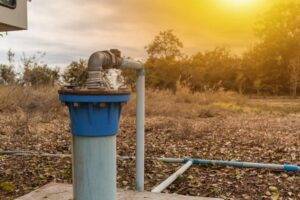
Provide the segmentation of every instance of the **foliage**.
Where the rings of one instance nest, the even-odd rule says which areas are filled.
[[[183,46],[182,42],[179,39],[173,32],[172,30],[168,30],[159,33],[150,44],[145,47],[150,59],[163,59],[172,60],[174,59],[182,56],[181,49]]]
[[[45,64],[43,64],[40,60],[45,54],[43,53],[39,53],[28,58],[24,53],[22,60],[24,68],[24,72],[22,77],[21,80],[22,84],[34,86],[41,85],[53,85],[59,81],[59,70],[57,69],[52,69]]]
[[[258,43],[252,47],[240,57],[235,56],[228,48],[218,47],[212,50],[204,52],[199,52],[189,57],[185,57],[181,51],[183,44],[171,30],[160,32],[146,48],[148,55],[148,59],[145,65],[147,70],[147,86],[157,89],[167,89],[176,90],[176,82],[179,80],[188,85],[192,91],[204,91],[208,89],[216,90],[221,89],[237,91],[241,93],[251,93],[275,95],[282,95],[291,94],[296,97],[300,81],[300,65],[298,61],[300,54],[300,4],[295,2],[291,3],[285,3],[275,4],[271,9],[261,16],[256,28],[256,35],[258,39]]]
[[[297,91],[300,80],[300,56],[291,60],[289,64],[289,68],[291,73],[290,74],[290,80],[291,86],[292,96],[295,97],[297,96]]]
[[[13,66],[9,65],[7,65],[1,64],[0,67],[0,83],[3,84],[11,84],[15,83],[16,75],[13,69]]]
[[[192,56],[188,70],[189,76],[188,80],[186,81],[191,87],[192,91],[205,90],[208,88],[213,89],[225,88],[229,90],[236,90],[237,88],[235,82],[237,78],[237,70],[239,61],[236,57],[231,54],[230,50],[223,48],[215,48],[214,50],[203,53],[200,52]]]
[[[254,66],[257,79],[252,81],[256,83],[258,78],[261,84],[261,89],[264,93],[268,92],[272,94],[277,94],[288,93],[291,87],[290,84],[295,85],[292,81],[296,78],[291,78],[291,73],[295,72],[289,68],[290,63],[294,58],[299,56],[300,50],[300,18],[299,14],[300,10],[300,3],[281,3],[273,6],[262,18],[256,29],[256,33],[260,41],[258,45],[255,48],[255,53],[252,53],[251,59],[255,61]]]
[[[184,56],[181,52],[182,44],[178,38],[170,31],[168,31],[159,33],[155,38],[153,42],[147,46],[148,59],[145,65],[147,74],[147,86],[157,89],[169,89],[176,92],[176,84],[178,80],[190,86],[192,91],[203,91],[209,89],[214,89],[216,90],[223,87],[229,90],[236,90],[237,88],[235,82],[237,78],[237,69],[239,66],[240,60],[235,56],[226,48],[215,48],[214,50],[205,52],[206,53],[199,52],[190,58]],[[159,42],[168,48],[161,50],[163,48],[152,48],[157,46],[158,41]],[[174,55],[172,56],[166,56],[168,55]]]
[[[63,76],[62,76],[65,82],[71,85],[80,85],[80,86],[85,84],[87,79],[88,74],[87,73],[87,64],[86,60],[81,59],[77,62],[78,61],[73,61],[66,69],[64,72]]]
[[[300,64],[299,60],[300,56],[300,3],[294,2],[284,2],[275,5],[261,17],[255,29],[258,42],[241,56],[237,56],[232,53],[229,48],[219,47],[203,52],[198,52],[188,57],[182,53],[183,44],[179,38],[170,30],[159,32],[150,43],[145,47],[148,57],[145,63],[146,73],[146,86],[152,89],[169,90],[175,93],[177,89],[177,83],[180,82],[188,86],[192,92],[213,90],[211,91],[216,91],[221,89],[235,91],[242,93],[251,94],[284,95],[289,94],[296,96],[298,92],[300,81]],[[30,85],[52,85],[59,80],[58,70],[51,69],[45,64],[39,61],[44,54],[40,53],[31,57],[22,59],[24,70],[21,82]],[[87,64],[85,60],[79,60],[71,63],[66,69],[62,77],[65,82],[74,85],[82,85],[86,82],[87,76]],[[14,83],[16,77],[13,64],[14,58],[14,53],[9,50],[8,55],[9,65],[0,65],[0,73],[3,83],[8,84]],[[132,70],[123,72],[128,84],[134,89],[135,85],[136,75]]]
[[[180,61],[173,60],[169,60],[161,58],[162,59],[151,59],[147,61],[145,65],[146,67],[146,83],[147,87],[150,87],[156,89],[168,89],[174,91],[176,90],[176,83],[180,78],[181,74],[181,70],[184,64]]]
[[[7,52],[7,57],[9,64],[0,64],[0,83],[3,84],[11,84],[15,83],[16,79],[16,74],[14,70],[14,64],[13,66],[14,61],[15,53],[12,52],[11,49]]]
[[[166,30],[168,31],[161,32],[157,35],[151,43],[145,47],[149,57],[145,64],[147,74],[146,79],[147,86],[158,89],[169,89],[175,91],[176,89],[176,83],[181,75],[181,70],[183,66],[183,59],[181,50],[183,46],[182,42],[178,38],[173,32],[172,30]]]
[[[1,183],[0,184],[0,190],[8,192],[13,192],[15,189],[15,185],[13,183],[7,182],[3,182]]]

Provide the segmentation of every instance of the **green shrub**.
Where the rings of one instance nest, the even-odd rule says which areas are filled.
[[[87,71],[87,64],[86,60],[81,59],[77,62],[78,61],[74,61],[67,67],[62,76],[64,81],[67,83],[71,85],[77,85],[81,86],[85,84],[88,76]]]

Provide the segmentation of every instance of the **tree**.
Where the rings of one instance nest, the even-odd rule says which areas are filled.
[[[188,82],[194,92],[195,91],[204,90],[208,88],[211,89],[219,89],[220,87],[224,88],[228,90],[237,90],[238,88],[235,82],[237,78],[237,69],[239,61],[230,51],[230,50],[226,48],[221,48],[219,47],[212,50],[204,53],[200,52],[191,57],[190,65],[188,68],[190,77]]]
[[[299,56],[297,57],[296,57],[290,61],[290,66],[289,64],[290,70],[290,76],[291,86],[292,96],[295,97],[297,96],[297,90],[299,85],[300,77],[300,56]]]
[[[274,5],[262,18],[256,29],[257,35],[260,41],[256,48],[260,56],[255,58],[260,64],[260,80],[265,89],[272,91],[273,94],[283,93],[287,93],[290,88],[289,83],[292,83],[291,77],[288,72],[293,69],[289,67],[292,60],[296,58],[300,49],[300,3],[290,2],[288,3],[282,3]]]
[[[183,46],[182,42],[179,39],[173,32],[172,30],[168,30],[159,33],[150,44],[145,47],[146,50],[150,59],[174,59],[178,58],[182,56],[181,49]]]
[[[15,55],[15,54],[10,48],[7,53],[7,58],[10,65],[12,66],[15,60],[14,61]]]
[[[13,66],[14,61],[15,53],[14,54],[10,48],[9,51],[7,53],[7,57],[9,64],[7,65],[3,65],[5,64],[0,65],[0,83],[5,84],[11,84],[15,83],[16,78],[16,74],[14,70],[14,64]]]
[[[3,84],[11,84],[15,83],[16,74],[15,73],[12,66],[8,65],[5,65],[1,64],[0,67],[0,83]]]
[[[51,69],[48,65],[43,63],[40,59],[44,57],[45,53],[38,52],[38,53],[30,57],[26,57],[24,53],[23,56],[21,60],[22,60],[24,67],[24,72],[21,80],[23,84],[33,86],[40,86],[53,85],[58,82],[59,78],[60,78],[58,69]]]
[[[182,70],[183,64],[182,66],[183,56],[181,50],[183,46],[182,42],[179,39],[173,32],[172,30],[166,30],[168,31],[161,32],[157,35],[151,43],[145,47],[148,54],[148,58],[145,64],[146,71],[147,75],[146,78],[147,86],[157,89],[169,89],[173,91],[177,90],[176,89],[176,83],[181,76]]]
[[[85,84],[87,80],[88,76],[87,69],[87,61],[82,59],[81,59],[77,62],[78,61],[73,61],[66,69],[64,72],[63,76],[62,76],[65,82],[70,84],[71,85],[77,85],[81,86]]]

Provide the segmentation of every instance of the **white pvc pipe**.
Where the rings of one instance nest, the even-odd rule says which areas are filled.
[[[160,193],[164,190],[170,185],[181,175],[186,171],[192,166],[193,162],[194,161],[190,160],[177,171],[164,181],[159,185],[154,188],[153,188],[151,192],[156,193]]]
[[[137,61],[132,61],[134,60],[124,58],[122,61],[122,63],[120,67],[120,68],[127,69],[133,69],[139,71],[139,70],[143,70],[144,68],[143,64],[141,62]]]
[[[136,93],[137,97],[136,108],[136,190],[140,192],[144,192],[144,163],[145,157],[144,153],[145,149],[144,147],[145,133],[144,129],[145,123],[145,76],[144,69],[141,69],[137,71],[138,79],[137,77]]]
[[[116,136],[104,137],[83,137],[73,136],[73,155],[74,177],[73,189],[74,191],[74,199],[79,200],[116,200],[116,193],[117,195],[116,186]]]
[[[145,125],[145,72],[143,64],[140,62],[127,59],[124,58],[120,67],[122,69],[132,69],[137,71],[137,75],[136,94],[137,95],[136,102],[136,190],[140,192],[144,192],[144,163],[145,157],[144,153],[145,149],[144,145],[145,135],[144,127]]]

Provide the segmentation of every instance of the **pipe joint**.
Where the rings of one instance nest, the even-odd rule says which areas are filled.
[[[195,164],[194,161],[195,163],[194,159],[193,159],[189,157],[184,157],[183,159],[183,163],[188,163],[186,162],[192,161],[193,163],[194,164]]]
[[[133,69],[138,71],[139,72],[140,70],[140,73],[144,73],[144,66],[142,62],[138,61],[132,61],[134,60],[124,58],[122,61],[122,63],[120,67],[122,69]]]
[[[137,75],[140,76],[145,76],[145,70],[143,66],[142,68],[137,70]]]
[[[90,57],[88,61],[88,72],[95,71],[100,71],[104,69],[118,68],[122,63],[121,53],[119,50],[115,49],[112,49],[108,51],[100,51],[93,53]]]

